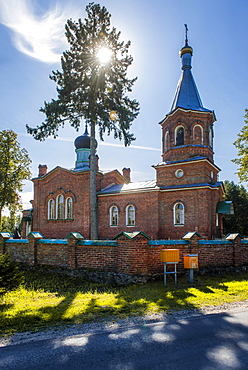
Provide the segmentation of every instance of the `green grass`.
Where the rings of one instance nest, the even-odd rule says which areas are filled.
[[[52,326],[76,324],[109,318],[121,318],[131,315],[142,315],[157,312],[169,312],[173,310],[190,309],[198,309],[205,306],[218,305],[228,302],[240,301],[248,299],[248,274],[210,277],[204,276],[197,277],[193,284],[189,284],[186,278],[179,278],[179,282],[176,288],[172,278],[165,288],[162,280],[152,282],[142,285],[132,285],[125,287],[113,287],[103,284],[96,284],[87,282],[81,279],[45,272],[34,271],[25,271],[25,283],[19,288],[0,297],[0,335],[10,334],[19,331],[36,331]]]

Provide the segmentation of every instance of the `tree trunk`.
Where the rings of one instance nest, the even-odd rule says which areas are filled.
[[[96,186],[96,151],[95,130],[95,122],[91,122],[91,126],[90,147],[90,232],[91,240],[97,240],[98,238],[98,234],[97,213],[97,207]]]

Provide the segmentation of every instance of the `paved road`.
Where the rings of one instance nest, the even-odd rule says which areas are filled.
[[[145,324],[114,330],[53,339],[38,340],[34,342],[19,343],[14,345],[9,345],[0,348],[0,369],[8,370],[12,369],[19,370],[39,369],[46,370],[67,369],[108,370],[146,370],[150,369],[154,370],[161,369],[178,370],[241,369],[248,370],[248,310],[241,312],[225,313],[187,318],[183,319],[152,324]]]

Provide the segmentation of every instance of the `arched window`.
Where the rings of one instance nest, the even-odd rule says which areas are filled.
[[[59,219],[63,219],[64,217],[64,199],[63,195],[59,194],[61,195],[58,195],[56,205],[56,218]]]
[[[116,206],[112,206],[110,209],[110,226],[118,226],[118,208]]]
[[[48,217],[49,221],[51,219],[55,219],[55,203],[53,199],[50,199],[48,203]]]
[[[212,127],[209,127],[209,145],[212,149],[213,147],[213,132]]]
[[[126,225],[129,226],[134,226],[135,224],[135,209],[133,205],[128,205],[126,208]]]
[[[183,145],[184,145],[184,128],[181,126],[180,126],[176,128],[175,135],[175,144],[176,146]]]
[[[203,131],[202,126],[198,125],[195,125],[193,131],[193,136],[194,144],[202,145],[203,143]]]
[[[169,133],[167,130],[164,136],[164,152],[166,152],[169,148]]]
[[[66,219],[72,219],[73,217],[73,205],[72,198],[68,197],[66,200]]]
[[[181,203],[176,203],[174,206],[174,225],[184,225],[184,205]]]

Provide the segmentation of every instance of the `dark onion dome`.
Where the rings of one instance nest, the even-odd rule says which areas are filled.
[[[79,136],[75,139],[74,144],[77,150],[78,149],[90,149],[90,134],[89,136],[87,125],[86,126],[85,131],[83,135]],[[96,147],[97,149],[97,142],[95,139]]]

